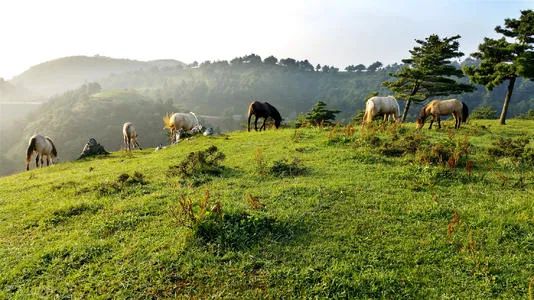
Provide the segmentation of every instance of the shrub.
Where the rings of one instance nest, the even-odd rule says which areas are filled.
[[[488,149],[488,154],[499,157],[503,157],[507,156],[510,157],[519,158],[525,153],[526,147],[529,143],[529,139],[524,137],[516,138],[517,139],[499,137],[494,143],[493,141],[492,147]]]
[[[212,215],[217,218],[220,218],[222,214],[222,206],[219,201],[216,202],[212,205],[210,205],[210,194],[207,189],[203,198],[195,202],[186,196],[182,196],[178,201],[178,205],[170,209],[170,215],[174,218],[178,225],[194,229],[198,227],[204,220]]]
[[[530,120],[534,120],[534,109],[529,109],[528,112],[526,112],[517,116],[516,118],[521,119]]]
[[[174,166],[170,166],[166,176],[179,176],[181,185],[198,186],[211,180],[210,176],[220,175],[224,169],[219,163],[225,159],[225,154],[221,152],[213,145],[205,150],[192,152],[180,163]]]
[[[290,162],[285,159],[279,160],[274,162],[270,169],[271,174],[277,177],[290,177],[302,175],[308,170],[303,166],[300,160],[295,158]]]
[[[467,136],[463,139],[455,142],[451,139],[444,142],[437,142],[430,145],[425,145],[418,147],[416,154],[416,159],[421,163],[439,165],[447,165],[451,168],[455,168],[460,165],[465,165],[464,161],[466,160],[469,153],[471,144],[469,142]]]
[[[339,113],[339,110],[330,110],[326,108],[326,104],[322,101],[318,101],[312,108],[312,110],[302,117],[299,117],[295,126],[300,127],[304,125],[321,126],[325,126],[332,125],[332,123],[335,119],[335,115]]]
[[[215,246],[221,250],[227,250],[229,249],[238,250],[247,248],[261,241],[268,237],[275,239],[279,239],[288,236],[289,231],[274,218],[262,215],[253,215],[246,213],[232,213],[223,215],[219,218],[211,217],[206,218],[199,223],[194,236],[203,244],[210,244]]]
[[[482,105],[484,106],[479,106],[475,108],[472,112],[470,116],[471,119],[496,119],[496,116],[497,112],[492,106],[486,105]]]
[[[119,193],[126,189],[127,187],[135,185],[146,185],[147,183],[143,174],[139,172],[135,171],[131,177],[128,173],[123,173],[118,176],[116,180],[109,182],[103,182],[97,185],[96,190],[99,194],[101,196],[109,195]]]

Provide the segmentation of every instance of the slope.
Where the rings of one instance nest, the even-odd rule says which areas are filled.
[[[410,123],[401,127],[376,127],[362,131],[348,128],[326,129],[287,129],[257,133],[238,132],[211,138],[199,137],[156,152],[151,149],[130,153],[117,152],[105,158],[76,162],[69,162],[0,179],[0,297],[11,298],[53,297],[91,298],[95,297],[134,298],[174,297],[179,296],[243,298],[257,297],[280,298],[306,297],[395,298],[524,298],[534,271],[531,261],[534,250],[533,170],[513,157],[506,156],[496,159],[487,153],[497,137],[514,138],[533,135],[533,121],[511,120],[507,127],[494,126],[484,121],[474,122],[455,133],[450,122],[440,131],[414,133]],[[471,142],[468,158],[475,166],[444,167],[425,163],[421,153],[398,155],[386,145],[414,137],[431,145],[462,145],[466,138]],[[212,144],[226,155],[220,175],[203,177],[196,187],[182,186],[179,176],[168,175],[169,168],[185,159],[189,152],[205,149]],[[192,200],[199,221],[190,228],[182,225],[182,204]],[[271,173],[284,169],[288,162],[291,168],[305,168],[303,174]],[[208,198],[210,210],[201,218],[196,204]]]

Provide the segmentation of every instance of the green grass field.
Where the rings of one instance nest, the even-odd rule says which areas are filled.
[[[528,155],[495,157],[487,152],[499,137],[531,139],[524,152],[534,149],[534,121],[510,120],[507,126],[499,126],[496,121],[475,121],[459,130],[423,130],[421,136],[414,133],[413,124],[382,129],[339,128],[283,129],[259,133],[238,132],[216,137],[198,137],[157,152],[148,149],[131,153],[117,152],[107,157],[78,162],[61,163],[50,167],[0,178],[0,298],[165,298],[169,297],[282,298],[318,297],[323,298],[479,298],[527,299],[534,291],[534,170]],[[221,175],[201,177],[207,179],[194,188],[181,184],[179,176],[167,176],[169,166],[179,164],[190,152],[206,149],[213,144],[226,155]],[[468,153],[451,162],[428,163],[429,151],[402,154],[392,145],[408,136],[417,136],[415,146],[443,143]],[[209,190],[209,207],[220,204],[190,226],[183,226],[180,201],[186,198],[197,204],[205,198]],[[298,176],[275,176],[269,172],[273,163],[285,159],[304,169]],[[132,176],[136,171],[142,174],[142,180],[121,182],[118,178],[123,172]]]

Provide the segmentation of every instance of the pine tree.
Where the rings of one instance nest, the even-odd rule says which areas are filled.
[[[505,36],[499,39],[484,38],[484,42],[479,45],[478,51],[471,55],[481,61],[480,66],[468,66],[464,67],[464,71],[474,83],[483,84],[489,90],[490,90],[508,80],[507,91],[500,116],[500,124],[504,125],[506,122],[506,116],[512,94],[517,77],[524,77],[534,80],[534,10],[521,11],[521,15],[519,19],[505,19],[504,28],[498,25],[494,30],[499,33]]]
[[[326,108],[326,104],[322,101],[318,101],[313,107],[311,111],[306,114],[305,119],[308,123],[316,126],[321,125],[330,125],[336,118],[335,114],[339,113],[339,110],[330,110]]]
[[[391,74],[397,80],[384,82],[383,85],[387,87],[394,92],[397,98],[406,101],[402,121],[405,121],[407,115],[412,101],[421,102],[433,96],[444,96],[466,92],[470,92],[474,90],[473,85],[458,83],[453,77],[460,78],[464,76],[461,70],[451,63],[451,59],[462,57],[463,53],[458,50],[459,46],[459,35],[440,39],[438,35],[432,34],[424,40],[415,40],[419,45],[410,50],[411,58],[401,60],[405,64],[401,69],[395,73]]]

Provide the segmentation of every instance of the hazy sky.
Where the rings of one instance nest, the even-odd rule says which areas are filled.
[[[0,5],[0,76],[9,79],[35,64],[60,57],[76,55],[98,55],[143,60],[171,58],[186,62],[223,59],[255,53],[265,57],[272,54],[280,58],[308,59],[314,64],[326,64],[344,68],[347,64],[369,63],[379,60],[386,64],[400,61],[414,45],[414,39],[423,38],[433,33],[444,35],[461,34],[461,50],[467,54],[473,52],[484,36],[494,36],[493,28],[508,17],[518,17],[520,9],[534,9],[534,0],[367,0],[337,1],[329,0],[207,1],[163,1],[155,0],[137,1],[99,0],[84,1],[72,0],[3,1]]]

